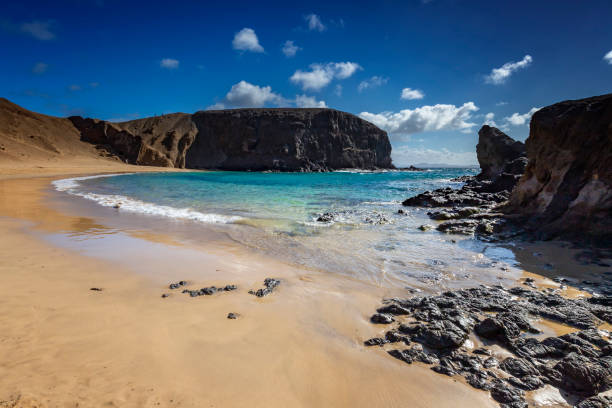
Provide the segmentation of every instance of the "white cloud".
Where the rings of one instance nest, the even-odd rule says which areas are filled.
[[[35,64],[32,69],[32,73],[39,75],[44,73],[46,72],[48,68],[48,64],[41,62],[39,62]]]
[[[602,58],[610,64],[612,64],[612,50],[610,51]]]
[[[165,58],[160,61],[160,67],[167,69],[177,69],[179,66],[179,61],[175,59],[169,58]]]
[[[485,115],[485,120],[483,124],[486,125],[488,125],[494,127],[498,127],[498,126],[494,120],[495,114],[491,112],[490,112]]]
[[[468,121],[472,118],[472,113],[480,109],[472,102],[466,102],[462,106],[458,106],[447,104],[439,104],[431,106],[423,106],[412,110],[408,109],[397,112],[384,112],[377,114],[366,112],[359,113],[360,117],[373,123],[391,134],[400,135],[408,135],[421,132],[445,130],[454,130],[467,131],[477,124]]]
[[[524,125],[529,123],[531,116],[541,108],[534,107],[524,114],[514,113],[510,116],[504,118],[507,125],[520,126]]]
[[[222,109],[227,106],[232,107],[262,107],[267,104],[270,103],[277,105],[283,103],[284,100],[282,96],[273,92],[270,86],[262,86],[254,85],[243,80],[233,85],[228,93],[227,93],[222,102],[214,105],[218,109]]]
[[[232,42],[232,45],[235,50],[244,51],[248,51],[260,53],[264,52],[264,48],[259,44],[258,38],[254,30],[250,28],[244,28],[236,33]]]
[[[296,98],[295,103],[297,107],[305,108],[316,107],[323,108],[327,107],[327,106],[324,100],[318,101],[314,97],[305,95],[297,95]]]
[[[57,36],[51,31],[52,21],[45,21],[47,22],[39,21],[33,21],[28,23],[23,23],[20,27],[20,31],[40,40],[46,41],[54,39]]]
[[[353,75],[357,70],[361,70],[362,68],[359,64],[352,62],[339,62],[337,63],[328,63],[324,64],[316,63],[310,65],[310,71],[304,71],[298,70],[289,78],[292,82],[301,86],[303,90],[309,90],[318,91],[325,87],[334,79],[345,79]]]
[[[371,88],[377,87],[387,83],[389,78],[377,76],[374,76],[370,78],[361,82],[358,86],[358,91],[361,92],[366,89]]]
[[[99,85],[99,83],[97,82],[90,82],[89,84],[91,88],[97,88]]]
[[[68,86],[68,89],[71,91],[78,91],[82,89],[80,85],[74,84],[72,84]]]
[[[308,25],[308,29],[312,31],[317,31],[321,32],[327,29],[326,28],[326,27],[322,22],[319,16],[313,13],[310,14],[304,17]]]
[[[297,51],[301,50],[301,48],[295,45],[293,41],[287,40],[284,44],[282,48],[282,51],[286,57],[291,58],[289,57],[293,57],[296,55]]]
[[[484,78],[487,83],[496,84],[494,85],[502,84],[517,70],[525,68],[529,66],[534,59],[529,55],[525,55],[521,61],[505,63],[502,67],[498,68],[494,68],[489,75]]]
[[[451,151],[445,148],[438,150],[433,149],[404,146],[394,146],[392,153],[392,159],[394,164],[399,167],[405,167],[411,165],[423,163],[432,164],[443,164],[457,166],[470,166],[478,163],[475,150],[467,152],[457,152]]]
[[[508,102],[502,101],[498,102],[494,105],[499,106],[504,106],[508,104]]]
[[[408,100],[412,100],[421,99],[425,96],[423,92],[419,90],[415,89],[408,88],[404,88],[402,91],[401,95],[401,99]]]

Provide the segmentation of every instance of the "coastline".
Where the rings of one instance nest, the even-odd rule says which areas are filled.
[[[45,236],[77,232],[91,238],[105,230],[91,218],[70,216],[47,206],[44,189],[51,180],[33,172],[3,172],[1,209],[3,274],[5,283],[0,294],[3,309],[2,324],[7,328],[1,344],[0,401],[16,403],[12,406],[61,406],[77,402],[91,407],[108,404],[122,406],[201,406],[204,402],[214,406],[311,406],[316,405],[355,406],[496,406],[487,394],[431,372],[426,366],[407,366],[388,358],[383,350],[367,354],[360,343],[380,331],[368,322],[369,311],[392,292],[346,278],[338,279],[302,269],[231,246],[205,251],[168,244],[168,236],[110,234],[117,248],[139,242],[140,249],[167,259],[168,276],[153,277],[133,272],[134,264],[86,256],[53,244]],[[193,299],[175,292],[164,300],[168,282],[185,278],[196,287],[235,283],[240,288],[237,292]],[[282,279],[278,292],[262,300],[247,294],[247,289],[260,287],[265,276]],[[54,177],[99,173],[88,168],[56,169]],[[141,257],[140,268],[153,267],[156,261]],[[225,318],[229,311],[242,314],[236,321]],[[90,291],[90,287],[102,287],[102,292]],[[133,166],[116,166],[131,170]]]

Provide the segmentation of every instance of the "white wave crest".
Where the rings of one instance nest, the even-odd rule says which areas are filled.
[[[109,195],[86,192],[79,191],[80,181],[89,179],[118,176],[123,174],[112,174],[110,175],[103,175],[71,178],[67,179],[55,180],[52,183],[56,190],[93,201],[102,206],[116,208],[121,211],[178,219],[196,221],[204,223],[224,224],[237,222],[244,218],[237,216],[228,216],[211,213],[204,213],[188,208],[177,208],[145,202],[122,195]]]

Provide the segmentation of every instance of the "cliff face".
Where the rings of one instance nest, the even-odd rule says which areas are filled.
[[[503,173],[522,174],[525,161],[525,145],[522,143],[513,139],[497,128],[484,125],[479,131],[479,140],[476,147],[477,157],[482,171],[478,178],[495,180]],[[520,167],[523,162],[523,168]]]
[[[231,170],[265,170],[270,169],[288,171],[298,170],[311,171],[330,170],[344,168],[362,168],[367,169],[392,167],[390,155],[391,147],[386,133],[370,123],[350,114],[330,109],[241,109],[225,111],[205,111],[196,113],[193,118],[199,132],[186,157],[186,166],[190,168],[215,168]]]
[[[558,236],[591,236],[595,238],[611,239],[612,233],[612,94],[578,100],[561,102],[535,112],[530,125],[530,135],[526,142],[527,154],[529,161],[525,173],[512,193],[508,212],[527,217],[527,226],[538,232],[541,238],[552,238]]]
[[[133,164],[202,169],[304,171],[321,171],[345,168],[391,168],[391,147],[386,133],[370,123],[350,114],[330,109],[236,109],[216,111],[202,111],[192,115],[184,114],[174,114],[120,123],[114,123],[78,117],[69,118],[82,135],[82,140],[95,144]]]

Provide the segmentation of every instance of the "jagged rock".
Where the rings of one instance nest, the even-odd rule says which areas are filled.
[[[555,365],[549,374],[548,378],[554,384],[564,389],[582,396],[588,397],[607,390],[612,386],[612,359],[608,357],[597,359],[591,359],[575,353],[571,353]]]
[[[514,216],[521,216],[520,223],[535,233],[536,238],[548,239],[558,237],[578,238],[583,242],[588,238],[603,244],[612,242],[612,165],[612,140],[609,135],[612,122],[612,93],[590,98],[560,102],[537,111],[532,117],[529,137],[526,141],[527,156],[529,161],[523,177],[514,190],[506,212]]]
[[[528,361],[524,359],[510,357],[507,358],[501,363],[500,368],[516,377],[531,376],[535,376],[539,375],[539,373],[535,366]]]
[[[582,401],[576,405],[576,408],[609,408],[612,404],[612,398],[605,396],[595,396],[597,397],[592,397]]]
[[[378,344],[404,342],[413,347],[388,352],[393,356],[408,363],[418,361],[433,365],[432,370],[438,373],[451,376],[462,375],[471,386],[485,390],[491,390],[492,397],[504,407],[525,407],[524,392],[535,390],[548,383],[566,392],[588,397],[612,388],[612,344],[595,328],[601,321],[594,315],[612,311],[612,307],[583,299],[567,299],[552,291],[539,291],[522,287],[483,287],[444,292],[440,295],[387,299],[379,310],[387,313],[374,315],[373,320],[393,324],[391,312],[405,316],[386,333],[384,338],[370,339],[367,343]],[[578,331],[540,341],[536,338],[525,337],[525,332],[538,333],[531,323],[531,319],[552,315],[560,321],[583,329]],[[504,347],[516,356],[507,358],[500,364],[487,346],[469,352],[462,346],[471,331]]]
[[[271,278],[266,278],[264,281],[264,288],[259,289],[256,291],[251,290],[247,293],[254,295],[258,297],[263,297],[268,295],[274,291],[277,286],[281,284],[280,280]]]
[[[371,316],[370,320],[372,323],[383,324],[387,324],[391,323],[395,320],[392,316],[385,314],[378,313]]]
[[[504,170],[508,170],[521,167],[515,164],[510,165],[513,161],[525,155],[525,145],[522,143],[511,138],[497,128],[484,125],[479,131],[479,140],[476,148],[477,158],[481,168],[481,172],[478,177],[480,179],[488,179],[493,181],[499,177]],[[512,174],[523,174],[521,172]]]
[[[517,388],[502,382],[498,382],[491,390],[491,395],[494,400],[502,404],[512,404],[511,407],[527,407],[527,403],[525,401],[523,397],[523,392]]]
[[[382,338],[372,338],[365,341],[364,340],[364,345],[367,346],[381,346],[384,344],[388,343],[388,341]]]

